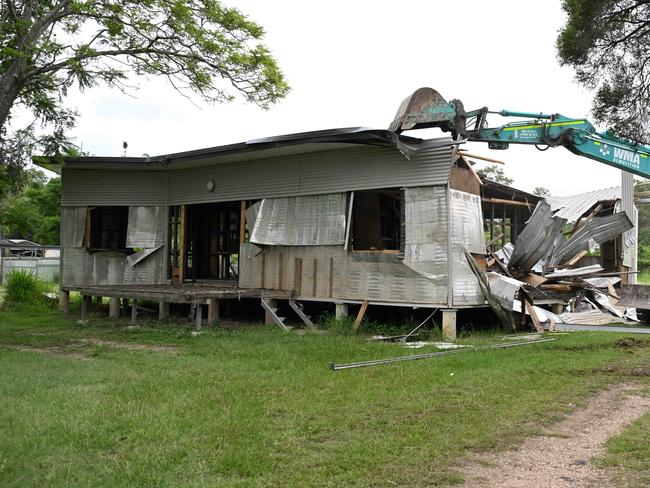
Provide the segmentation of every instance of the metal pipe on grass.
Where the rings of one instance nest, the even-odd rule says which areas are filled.
[[[527,341],[507,343],[503,343],[464,349],[457,349],[412,355],[399,356],[395,357],[357,362],[344,364],[338,364],[330,363],[330,368],[334,371],[379,365],[389,364],[399,362],[423,359],[466,352],[471,352],[495,349],[502,349],[519,346],[544,343],[554,341],[557,339],[550,338],[532,341]]]

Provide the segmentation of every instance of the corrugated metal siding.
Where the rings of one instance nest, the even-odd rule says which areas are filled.
[[[169,204],[186,204],[331,193],[365,189],[446,184],[449,177],[452,160],[450,147],[420,152],[407,161],[396,149],[364,146],[352,146],[348,148],[320,152],[217,165],[199,168],[176,170],[170,173]],[[213,180],[217,188],[212,192],[207,192],[206,185],[207,180]]]
[[[339,246],[311,246],[299,247],[277,246],[265,247],[264,253],[255,255],[255,245],[243,244],[241,253],[239,286],[243,288],[258,288],[295,290],[297,297],[342,300],[365,300],[401,303],[419,303],[432,306],[445,306],[447,298],[446,282],[441,286],[409,268],[395,254],[348,252]],[[296,259],[300,259],[300,268],[296,269]]]
[[[624,212],[617,213],[594,218],[582,227],[566,241],[562,241],[555,249],[553,253],[554,264],[559,264],[570,259],[582,250],[589,250],[591,240],[601,244],[622,234],[629,229],[633,229],[633,224]]]
[[[422,187],[408,188],[404,190],[405,227],[404,264],[433,283],[441,295],[447,293],[448,272],[447,213],[446,186],[433,186],[431,187]]]
[[[257,244],[302,246],[307,245],[343,245],[345,241],[346,219],[347,210],[346,201],[347,193],[336,193],[321,195],[277,198],[261,200],[258,211],[250,211],[256,215],[252,220],[254,224],[250,237],[250,241]]]
[[[407,160],[394,148],[349,145],[348,147],[318,152],[221,164],[196,168],[169,170],[169,188],[166,183],[167,171],[155,170],[121,170],[64,168],[62,182],[62,206],[98,205],[165,205],[167,190],[169,204],[188,204],[331,193],[354,190],[406,186],[447,184],[452,161],[451,147],[422,151]],[[206,190],[207,180],[214,180],[216,188],[212,193]]]
[[[517,238],[509,263],[510,267],[517,268],[523,271],[528,271],[533,268],[540,259],[544,258],[550,248],[561,233],[563,227],[566,223],[566,219],[554,216],[553,212],[549,203],[544,200],[540,200],[524,228]]]
[[[470,268],[465,255],[465,251],[476,254],[485,254],[485,239],[480,196],[455,190],[450,190],[451,230],[451,247],[449,260],[451,268],[452,288],[452,298],[454,306],[467,305],[481,305],[485,303],[485,299],[479,285],[478,281]]]
[[[134,266],[127,264],[126,254],[115,252],[102,252],[90,253],[84,248],[66,247],[62,249],[61,262],[61,274],[60,281],[62,286],[95,286],[119,284],[156,284],[161,283],[165,280],[166,260],[165,251],[167,247],[163,247]],[[155,235],[163,237],[167,223],[167,216],[166,207],[155,208],[153,213],[157,218],[155,229]],[[74,218],[75,212],[63,212],[62,229],[66,228]]]
[[[164,220],[162,213],[167,213],[167,207],[157,206],[130,206],[128,214],[128,224],[126,240],[126,246],[130,248],[153,248],[163,245],[164,237],[164,227],[160,225]]]
[[[152,171],[92,169],[73,169],[64,167],[62,176],[61,205],[66,206],[92,206],[115,205],[165,205],[166,175],[163,171]]]
[[[158,284],[163,282],[164,260],[164,253],[161,249],[134,267],[128,266],[125,254],[114,252],[101,252],[90,254],[85,249],[67,248],[63,252],[61,271],[61,285],[71,287],[116,285],[121,284]]]
[[[62,248],[71,247],[77,248],[83,246],[83,241],[85,233],[85,229],[87,212],[87,207],[83,206],[84,207],[61,207],[61,231],[60,235]]]

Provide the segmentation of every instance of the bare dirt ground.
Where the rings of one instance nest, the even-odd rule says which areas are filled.
[[[114,341],[102,340],[100,339],[90,338],[80,340],[81,343],[101,346],[105,346],[133,350],[147,350],[159,352],[177,352],[177,347],[173,345],[140,344]]]
[[[71,351],[62,346],[38,347],[19,345],[12,345],[0,344],[0,350],[11,350],[25,352],[32,352],[49,355],[56,355],[70,357],[76,359],[85,360],[89,359],[85,354],[78,352]]]
[[[606,390],[591,399],[586,407],[575,412],[557,424],[550,427],[544,435],[529,438],[519,448],[493,455],[481,455],[472,459],[460,470],[466,482],[463,486],[470,488],[486,487],[517,488],[533,487],[538,488],[588,487],[592,488],[614,486],[605,471],[594,466],[589,460],[603,453],[607,439],[620,433],[632,422],[650,410],[650,398],[639,395],[639,387],[630,383],[621,383]]]
[[[150,351],[172,353],[177,353],[177,347],[173,345],[141,344],[105,340],[92,338],[78,340],[72,343],[61,346],[55,346],[39,347],[24,345],[0,344],[0,350],[15,350],[25,352],[32,352],[50,355],[59,355],[69,357],[76,359],[86,360],[90,358],[86,353],[89,346],[104,346],[122,349],[141,351]]]

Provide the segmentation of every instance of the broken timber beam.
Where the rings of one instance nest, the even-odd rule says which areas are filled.
[[[505,165],[505,162],[495,159],[484,156],[473,154],[466,151],[462,149],[457,150],[461,156],[465,158],[471,158],[478,159],[494,163],[499,164]]]
[[[483,197],[481,201],[488,203],[498,204],[514,206],[518,206],[525,207],[530,209],[531,205],[525,202],[523,202],[512,200],[503,199],[491,197]]]
[[[368,300],[364,300],[357,315],[356,319],[354,323],[354,332],[357,333],[360,327],[360,325],[365,315],[368,305]]]

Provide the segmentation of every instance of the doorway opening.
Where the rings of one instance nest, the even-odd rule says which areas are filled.
[[[239,278],[239,259],[240,245],[243,241],[242,227],[243,219],[241,201],[191,205],[170,207],[170,262],[172,279],[178,282],[191,281],[212,281],[237,282]]]

